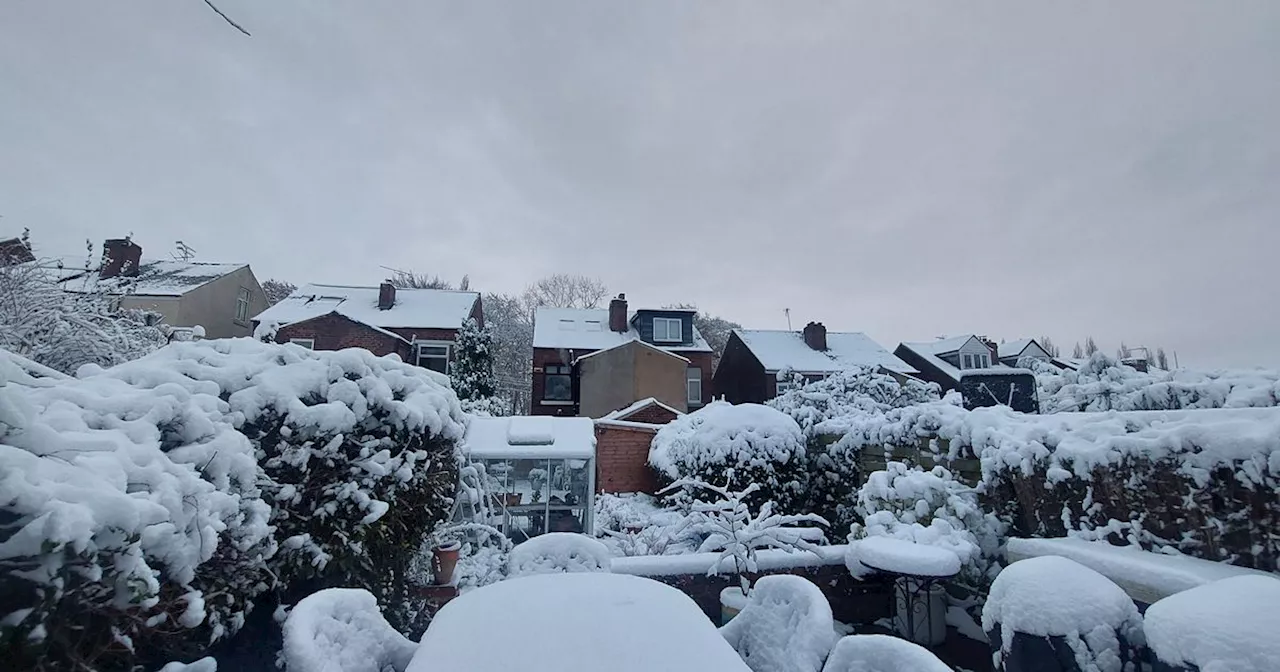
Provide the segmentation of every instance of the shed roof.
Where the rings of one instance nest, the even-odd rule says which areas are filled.
[[[854,367],[875,369],[882,368],[904,374],[917,373],[914,369],[861,332],[826,332],[827,351],[814,350],[805,343],[801,332],[776,330],[756,330],[734,329],[735,333],[768,371],[778,371],[788,367],[800,373],[827,373],[850,369]]]
[[[520,459],[565,458],[589,459],[594,457],[596,443],[593,420],[589,418],[540,416],[519,416],[515,417],[471,417],[465,437],[463,449],[470,457],[480,459]]]
[[[479,296],[478,292],[446,290],[397,288],[395,302],[391,308],[384,310],[378,308],[379,287],[308,284],[296,290],[283,300],[254,317],[259,322],[285,324],[300,322],[335,312],[356,321],[379,328],[458,329],[470,315]]]

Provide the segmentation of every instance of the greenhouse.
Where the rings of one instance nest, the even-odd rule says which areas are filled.
[[[482,467],[483,490],[487,501],[474,512],[517,543],[547,532],[591,533],[592,527],[593,498],[595,487],[595,447],[594,424],[590,418],[526,417],[504,418],[472,417],[466,435],[464,450],[471,463]]]

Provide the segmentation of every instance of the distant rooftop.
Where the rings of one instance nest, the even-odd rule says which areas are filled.
[[[381,328],[458,329],[469,316],[479,296],[478,292],[449,290],[396,288],[395,304],[387,310],[378,309],[379,287],[308,284],[297,289],[286,298],[252,318],[261,323],[272,322],[283,325],[307,320],[335,312],[358,322]]]
[[[777,330],[755,330],[735,329],[734,331],[768,371],[778,371],[789,367],[799,373],[831,373],[856,367],[874,369],[883,368],[894,372],[906,374],[917,373],[914,369],[861,332],[826,332],[827,351],[814,350],[806,344],[800,332]]]
[[[637,311],[628,312],[628,330],[624,332],[614,332],[609,329],[609,309],[580,309],[541,307],[535,313],[533,347],[582,350],[599,350],[613,347],[634,340],[640,340],[640,334],[630,322]],[[695,327],[692,346],[667,346],[653,344],[660,349],[684,352],[697,351],[711,352],[711,348]]]
[[[38,259],[34,263],[39,267],[50,271],[66,290],[74,292],[122,289],[134,295],[151,296],[181,296],[197,288],[248,266],[246,263],[224,263],[172,260],[142,259],[139,264],[137,276],[102,279],[98,277],[99,265],[97,261],[91,262],[85,257],[66,256]]]

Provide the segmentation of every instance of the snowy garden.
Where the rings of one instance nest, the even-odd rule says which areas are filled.
[[[657,430],[647,460],[664,484],[657,494],[596,494],[593,423],[589,419],[489,418],[483,405],[459,402],[459,384],[433,372],[360,350],[322,352],[246,339],[174,342],[130,361],[51,367],[7,350],[0,360],[0,634],[13,669],[149,670],[284,669],[300,672],[460,669],[849,671],[854,670],[1271,670],[1280,658],[1280,535],[1280,389],[1275,374],[1141,374],[1098,355],[1077,373],[1037,372],[1043,416],[997,408],[967,410],[929,385],[856,370],[797,387],[766,405],[712,403]],[[485,386],[481,375],[460,382],[468,392]]]

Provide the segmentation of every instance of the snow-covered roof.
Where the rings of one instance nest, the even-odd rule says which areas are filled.
[[[671,412],[677,416],[684,415],[684,412],[678,410],[660,401],[653,397],[649,397],[644,399],[639,400],[624,408],[610,412],[598,420],[624,420],[647,407],[656,406]]]
[[[299,288],[284,299],[253,318],[260,323],[288,324],[303,321],[335,312],[358,322],[380,328],[456,329],[468,318],[479,296],[477,292],[429,289],[396,289],[394,306],[386,310],[378,309],[379,287],[308,284]]]
[[[668,356],[678,359],[688,364],[690,360],[668,349],[662,348],[638,339],[623,341],[615,345],[600,350],[596,350],[580,356],[573,360],[575,364],[581,361],[612,350],[633,344],[653,350],[662,354]]]
[[[944,360],[941,356],[953,353],[959,350],[972,340],[977,340],[975,335],[963,335],[924,342],[904,342],[900,345],[913,351],[923,359],[927,361],[948,377],[958,382],[960,375],[960,369]]]
[[[608,348],[634,340],[640,340],[639,333],[631,322],[636,312],[632,310],[628,315],[628,330],[624,332],[614,332],[609,329],[609,309],[580,309],[541,307],[535,313],[533,347],[584,350],[598,350]],[[660,349],[681,352],[703,351],[708,353],[712,350],[695,326],[693,332],[693,344],[670,346],[654,345]]]
[[[998,355],[1001,359],[1018,356],[1029,346],[1033,339],[1025,339],[1025,338],[999,344],[998,349]]]
[[[604,670],[615,672],[702,672],[750,672],[747,666],[692,599],[675,588],[647,578],[600,572],[579,572],[534,575],[505,580],[466,593],[446,604],[432,619],[406,672],[433,672],[437,670],[467,670],[471,672],[578,672]]]
[[[814,350],[805,343],[800,332],[777,330],[756,330],[734,329],[735,333],[768,371],[778,371],[789,367],[799,373],[829,373],[857,367],[864,368],[882,368],[904,374],[917,373],[913,368],[895,356],[861,332],[827,332],[826,337],[828,350],[824,351]]]
[[[33,262],[38,266],[53,273],[57,279],[63,282],[63,288],[71,292],[122,289],[133,295],[152,296],[181,296],[197,288],[248,266],[246,263],[227,263],[148,259],[142,259],[139,263],[137,276],[102,279],[98,277],[99,263],[92,263],[86,270],[86,259],[82,257],[54,257]]]
[[[518,416],[514,417],[471,417],[464,440],[464,452],[475,459],[495,459],[506,458],[519,459],[564,458],[591,459],[595,454],[594,422],[588,417]]]

